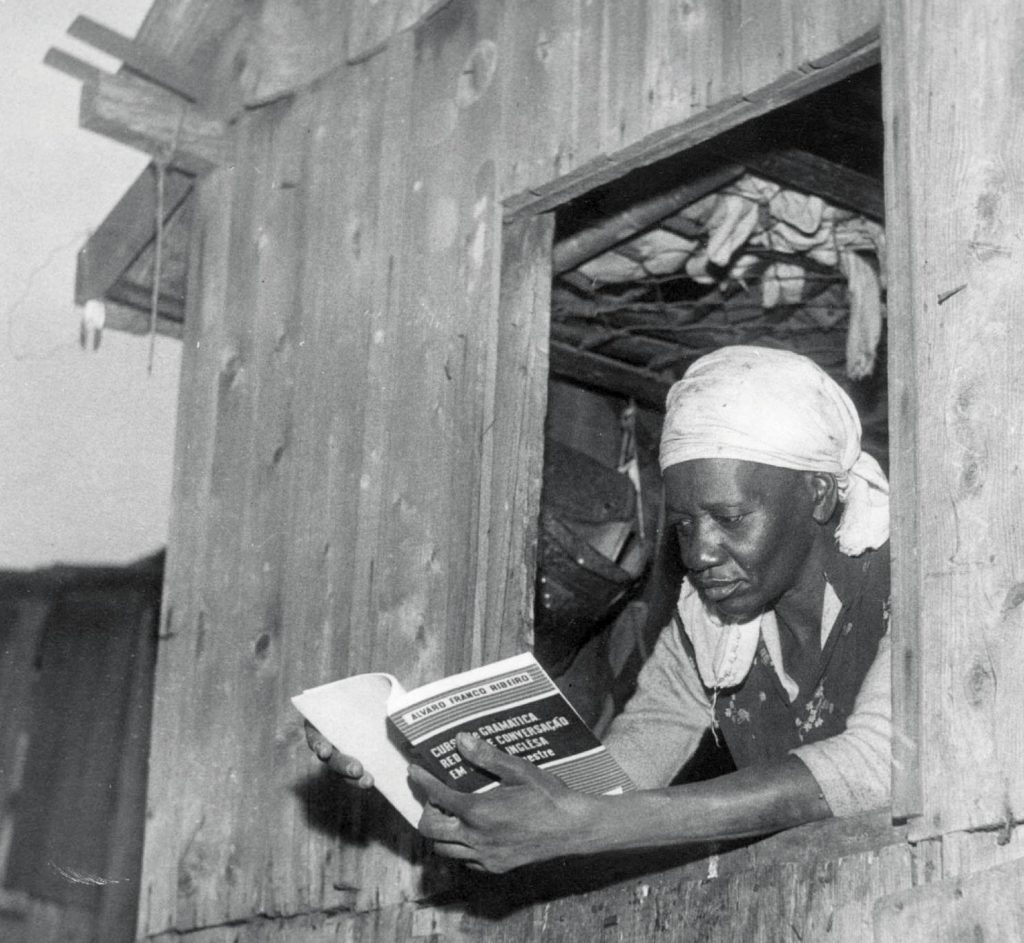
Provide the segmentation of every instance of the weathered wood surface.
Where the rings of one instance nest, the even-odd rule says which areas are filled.
[[[1024,826],[1016,826],[1012,828],[971,832],[955,832],[944,835],[941,840],[942,856],[942,877],[949,878],[967,875],[1019,859],[1024,858]]]
[[[485,591],[476,594],[471,662],[479,663],[518,653],[532,644],[533,584],[529,578],[509,578],[509,573],[534,573],[540,500],[547,388],[552,246],[554,219],[549,214],[513,222],[504,227],[499,311],[495,349],[491,353],[495,375],[483,420],[482,506],[491,509],[480,521],[478,567],[486,574]],[[520,462],[508,463],[508,454],[520,456]]]
[[[888,399],[890,450],[892,590],[891,605],[893,728],[892,812],[902,820],[921,813],[922,794],[920,773],[922,655],[924,614],[919,605],[921,588],[919,502],[913,499],[922,485],[917,420],[925,403],[916,384],[915,337],[911,315],[920,292],[914,287],[919,266],[914,260],[918,249],[910,222],[923,210],[928,198],[922,188],[890,184],[885,187],[887,271],[900,274],[890,278],[887,289]],[[913,179],[920,148],[913,143],[907,127],[901,133],[903,101],[915,72],[903,49],[908,36],[899,17],[891,19],[883,30],[883,115],[886,132],[884,174],[886,181]]]
[[[339,38],[349,35],[353,8],[351,4],[325,0],[304,0],[300,4],[290,0],[267,0],[259,5],[247,7],[243,18],[225,43],[234,53],[233,71],[238,77],[238,97],[245,106],[250,107],[269,102],[299,91],[339,67],[343,67],[347,59],[345,42]]]
[[[592,181],[597,167],[620,168],[690,142],[877,56],[872,2],[822,9],[809,2],[731,6],[659,2],[474,3],[454,0],[363,62],[337,69],[289,98],[239,114],[235,157],[200,183],[192,245],[166,599],[159,663],[141,927],[144,936],[215,927],[251,920],[253,939],[281,937],[345,907],[373,914],[332,919],[337,933],[400,939],[400,925],[444,875],[423,870],[415,838],[371,798],[356,802],[319,775],[287,697],[312,684],[362,669],[388,669],[413,684],[518,646],[531,598],[530,536],[535,517],[544,403],[549,220],[519,221],[502,237],[503,200],[527,194],[519,207],[549,205]],[[183,16],[213,17],[202,4],[159,2],[140,36],[169,55],[204,57],[202,38]],[[737,875],[722,899],[745,906],[753,886]],[[212,69],[229,76],[237,48],[223,48]],[[223,38],[242,22],[230,9],[215,25]]]
[[[1016,860],[961,878],[942,881],[926,887],[912,888],[879,900],[874,914],[875,943],[962,943],[966,941],[1012,941],[1024,939],[1024,861]]]
[[[83,82],[96,81],[103,74],[103,70],[60,49],[52,47],[45,54],[43,63],[71,77]]]
[[[505,105],[507,150],[503,167],[505,205],[509,212],[535,212],[549,209],[643,165],[688,148],[878,61],[877,6],[870,2],[826,8],[810,3],[759,4],[595,3],[581,9],[560,3],[518,5],[500,42],[503,78],[509,83]]]
[[[399,272],[380,258],[400,258],[408,188],[393,182],[404,177],[411,55],[399,71],[367,64],[355,85],[256,112],[243,124],[237,171],[218,174],[202,192],[185,340],[190,362],[182,382],[176,527],[171,537],[161,681],[177,709],[157,714],[158,740],[186,745],[191,767],[175,774],[176,758],[157,756],[150,834],[144,929],[218,924],[254,913],[300,913],[323,908],[378,906],[420,893],[416,843],[410,829],[384,813],[377,796],[356,803],[322,775],[304,744],[300,720],[286,698],[316,680],[384,666],[411,680],[446,670],[446,635],[424,631],[428,592],[420,585],[425,566],[435,575],[434,601],[449,597],[429,536],[446,534],[437,516],[453,510],[418,497],[402,476],[423,473],[425,457],[443,457],[434,441],[439,400],[450,381],[439,358],[436,371],[423,371],[423,352],[438,347],[430,313],[395,288]],[[408,438],[402,464],[392,461],[388,444],[407,434],[401,404],[420,410],[421,439]],[[397,363],[407,312],[422,311],[419,342]],[[374,134],[364,133],[383,109],[385,119]],[[253,813],[274,828],[251,827]],[[178,867],[165,868],[167,848]]]
[[[916,814],[913,833],[918,837],[1018,820],[1024,808],[1024,732],[1016,719],[1024,714],[1024,678],[1018,668],[1024,658],[1024,577],[1021,573],[1024,441],[1017,431],[1024,398],[1019,354],[1024,347],[1024,250],[1020,222],[1024,215],[1024,180],[1019,155],[1024,144],[1024,119],[1020,109],[1019,55],[1024,36],[1024,20],[1016,3],[967,7],[953,1],[902,0],[885,6],[887,45],[896,67],[885,83],[890,179],[899,182],[889,193],[888,238],[894,250],[889,269],[899,274],[889,308],[895,522],[895,685],[897,693],[897,789],[903,811]]]
[[[87,16],[79,15],[67,30],[69,35],[117,59],[136,73],[194,102],[199,101],[203,93],[198,84],[194,73],[133,41]]]
[[[80,305],[91,299],[102,299],[125,271],[155,239],[157,196],[156,168],[151,164],[139,176],[78,253],[75,300]],[[191,192],[194,180],[193,176],[169,167],[165,175],[164,207],[164,225],[170,220]]]
[[[156,937],[158,943],[183,939],[189,943],[275,943],[327,939],[368,942],[440,939],[468,943],[485,939],[497,943],[524,943],[588,939],[642,943],[651,939],[767,943],[802,940],[860,943],[871,938],[874,900],[939,878],[935,842],[912,847],[905,842],[905,830],[891,828],[875,815],[852,821],[822,823],[683,866],[660,871],[613,881],[590,880],[591,890],[570,890],[588,883],[587,864],[566,861],[561,876],[551,870],[534,875],[524,871],[500,878],[470,881],[465,902],[401,904],[362,914],[314,914],[280,920],[256,919],[243,926],[212,928],[180,936]],[[571,889],[559,893],[559,884]]]
[[[347,40],[347,61],[357,63],[380,51],[392,37],[413,26],[445,5],[450,0],[355,0]]]
[[[243,0],[154,0],[136,36],[136,42],[144,48],[152,50],[182,68],[190,71],[200,84],[199,92],[204,103],[214,101],[218,96],[217,84],[222,77],[213,67],[222,52],[224,40],[245,16],[249,5]]]
[[[109,137],[166,161],[186,173],[194,175],[205,173],[222,162],[229,147],[227,125],[218,119],[205,114],[176,95],[146,81],[128,76],[103,74],[96,80],[83,84],[80,104],[79,121],[81,127]]]

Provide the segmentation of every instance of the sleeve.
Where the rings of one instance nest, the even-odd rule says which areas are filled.
[[[889,802],[891,790],[891,689],[890,640],[888,632],[881,639],[875,658],[865,678],[844,732],[833,737],[797,748],[791,751],[806,765],[816,780],[834,815],[845,816],[880,807]]]
[[[678,626],[673,621],[662,630],[651,656],[639,675],[637,689],[621,713],[612,722],[605,740],[607,747],[636,785],[641,789],[667,786],[696,748],[704,731],[710,726],[711,706],[692,662],[683,647]]]

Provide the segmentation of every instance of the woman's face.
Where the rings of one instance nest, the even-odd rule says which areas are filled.
[[[798,590],[811,575],[806,572],[811,549],[823,530],[814,518],[815,492],[806,473],[735,459],[696,459],[670,466],[663,474],[668,525],[675,530],[683,563],[702,600],[725,621],[747,621],[775,605],[787,593]]]

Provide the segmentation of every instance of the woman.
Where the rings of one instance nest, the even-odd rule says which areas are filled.
[[[482,795],[458,794],[416,766],[409,773],[429,801],[418,828],[439,853],[484,870],[499,871],[555,857],[756,835],[880,805],[888,798],[890,749],[888,645],[888,483],[876,462],[860,450],[860,422],[847,395],[811,361],[792,352],[731,346],[699,359],[669,393],[660,457],[665,486],[667,524],[675,531],[686,572],[675,621],[665,629],[629,703],[610,729],[606,744],[640,788],[623,796],[596,797],[567,790],[554,776],[465,735],[457,743],[465,759],[497,776],[502,785]],[[708,782],[668,786],[709,725],[729,746],[738,771]],[[312,730],[309,744],[328,764],[363,786],[370,782],[356,760],[338,755]]]

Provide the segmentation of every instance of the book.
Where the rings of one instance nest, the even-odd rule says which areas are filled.
[[[620,766],[588,727],[533,655],[527,652],[406,691],[394,676],[384,673],[362,674],[312,688],[291,699],[296,708],[342,753],[357,758],[373,777],[375,786],[415,828],[424,807],[411,790],[407,775],[408,764],[415,761],[452,788],[465,792],[482,792],[499,785],[492,776],[464,761],[457,748],[456,737],[461,731],[475,734],[505,752],[520,757],[556,775],[570,788],[595,794],[614,794],[635,788]]]

